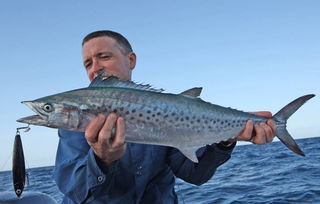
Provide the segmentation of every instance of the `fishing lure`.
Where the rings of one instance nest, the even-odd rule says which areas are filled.
[[[22,194],[25,184],[26,177],[25,162],[24,156],[22,143],[21,141],[19,129],[26,129],[25,132],[29,131],[30,130],[29,125],[27,127],[23,127],[17,128],[17,129],[14,142],[13,152],[12,171],[13,181],[14,191],[19,198]]]

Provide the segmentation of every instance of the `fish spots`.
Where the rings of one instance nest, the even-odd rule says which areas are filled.
[[[162,123],[164,120],[165,119],[169,118],[169,115],[164,113],[165,112],[160,111],[160,108],[155,107],[146,105],[141,106],[139,105],[132,105],[131,108],[127,109],[129,108],[123,109],[127,112],[125,112],[126,118],[131,119],[129,120],[134,120],[133,122],[137,124],[143,123],[147,124],[151,124]]]
[[[143,118],[142,117],[144,116],[144,119],[150,122],[158,122],[160,121],[159,117],[161,114],[161,112],[159,112],[155,113],[155,112],[157,109],[155,106],[154,108],[148,109],[144,111],[144,115],[143,116],[141,112],[139,115],[139,117]]]

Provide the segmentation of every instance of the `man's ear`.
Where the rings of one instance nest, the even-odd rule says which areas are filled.
[[[133,70],[136,64],[136,54],[133,52],[131,52],[128,54],[129,60],[130,69]]]

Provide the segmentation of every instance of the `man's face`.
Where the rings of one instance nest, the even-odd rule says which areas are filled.
[[[84,44],[82,50],[83,59],[83,63],[86,69],[87,74],[91,82],[97,76],[100,71],[104,71],[105,76],[115,76],[122,80],[131,80],[131,72],[135,65],[136,57],[134,53],[132,52],[126,55],[123,54],[120,49],[115,40],[111,38],[103,36],[104,37],[99,37],[91,39]]]

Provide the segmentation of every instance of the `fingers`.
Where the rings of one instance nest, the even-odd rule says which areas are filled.
[[[255,144],[265,144],[273,141],[276,131],[276,126],[273,120],[268,120],[267,123],[261,123],[253,124],[252,120],[249,120],[246,124],[246,125],[242,132],[237,138],[237,140],[249,141]],[[268,112],[265,114],[268,115]]]
[[[274,133],[275,136],[276,133],[276,125],[274,121],[272,120],[268,120],[267,123],[271,128],[273,133]]]
[[[86,139],[89,143],[94,143],[98,141],[98,135],[100,131],[100,130],[104,124],[106,119],[106,116],[102,115],[98,115],[95,119],[90,122],[85,131],[85,135]]]
[[[108,165],[119,158],[124,155],[126,149],[125,136],[125,122],[122,117],[118,117],[115,113],[112,113],[107,116],[102,115],[98,115],[95,119],[90,122],[85,132],[85,136],[89,144],[93,150],[96,156],[106,165]]]
[[[268,143],[273,141],[274,133],[271,127],[265,123],[261,123],[259,124],[264,133],[265,137],[265,142]]]
[[[112,146],[113,147],[115,148],[123,146],[125,143],[125,123],[123,118],[121,117],[119,117],[116,122],[116,133]]]
[[[255,144],[265,144],[273,141],[275,134],[276,127],[275,123],[271,120],[268,120],[267,123],[262,123],[256,124],[255,123],[254,128],[256,132],[256,136],[255,136],[250,140]]]
[[[103,143],[105,143],[111,146],[112,142],[113,143],[115,135],[114,135],[112,130],[116,125],[117,118],[118,118],[116,114],[112,113],[108,115],[104,124],[99,133],[99,140]]]
[[[254,121],[250,120],[246,123],[245,127],[242,132],[238,137],[237,139],[239,140],[250,141],[252,139],[253,129],[253,122]]]
[[[265,134],[266,135],[264,128],[262,126],[264,125],[260,124],[256,124],[255,123],[254,128],[256,132],[256,136],[252,137],[251,142],[253,142],[255,144],[265,144],[267,142],[266,138]]]

